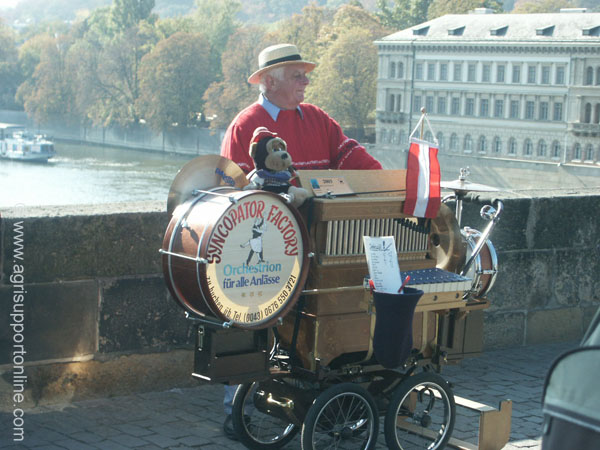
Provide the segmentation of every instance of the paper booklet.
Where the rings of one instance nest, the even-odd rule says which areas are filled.
[[[399,267],[394,236],[376,237],[363,236],[365,250],[368,268],[371,280],[373,280],[376,291],[387,293],[397,293],[402,283],[402,279]]]

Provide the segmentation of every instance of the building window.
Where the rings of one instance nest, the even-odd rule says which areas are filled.
[[[562,66],[556,68],[556,79],[555,83],[559,85],[563,85],[565,82],[565,68]]]
[[[542,120],[548,120],[549,116],[548,114],[549,106],[548,102],[542,101],[541,103],[540,101],[539,119]]]
[[[431,132],[432,131],[427,130],[424,135],[424,140],[428,142],[434,142],[433,140],[433,136]]]
[[[517,144],[515,139],[514,138],[510,138],[508,148],[508,154],[513,155],[517,154],[516,153]]]
[[[413,108],[413,112],[420,112],[422,105],[421,95],[415,95],[414,99]]]
[[[586,70],[585,85],[592,85],[593,83],[593,69],[592,67],[588,67]]]
[[[482,82],[490,82],[491,67],[490,64],[484,64],[482,68]]]
[[[427,80],[435,80],[435,63],[428,63],[427,66]]]
[[[479,153],[485,153],[487,149],[487,141],[485,137],[486,136],[481,135],[479,138],[478,145],[478,149]]]
[[[443,134],[442,132],[438,132],[438,133],[436,136],[438,147],[439,150],[441,151],[443,148]]]
[[[456,97],[452,97],[451,102],[451,114],[454,115],[460,115],[460,98]]]
[[[455,62],[453,67],[454,71],[453,77],[453,81],[462,81],[462,63]]]
[[[387,129],[382,129],[381,132],[380,136],[380,140],[382,144],[385,144],[387,140]]]
[[[501,118],[502,118],[504,113],[503,111],[504,103],[502,99],[496,99],[494,103],[494,117]]]
[[[591,144],[589,144],[586,146],[585,159],[587,161],[593,161],[593,148]]]
[[[418,63],[417,62],[416,67],[415,79],[420,80],[424,79],[423,78],[423,65],[422,63]]]
[[[454,152],[458,150],[458,137],[454,132],[451,136],[450,141],[450,150]]]
[[[525,110],[525,119],[534,119],[535,111],[535,102],[533,101],[526,101]]]
[[[446,114],[446,97],[438,97],[437,102],[437,113],[440,114]]]
[[[440,66],[440,80],[443,81],[447,81],[448,77],[448,64],[446,63],[441,63]]]
[[[585,106],[583,123],[591,123],[591,114],[592,108],[590,103],[586,103]]]
[[[510,118],[516,119],[519,118],[519,109],[520,109],[518,100],[511,100],[510,105]]]
[[[487,99],[481,99],[480,102],[480,116],[483,117],[488,117],[489,115],[489,100]]]
[[[391,62],[390,67],[389,74],[389,78],[395,78],[396,76],[396,66],[395,62]]]
[[[505,66],[503,65],[499,65],[497,66],[496,75],[496,82],[500,83],[504,83],[505,79]]]
[[[595,85],[600,85],[600,67],[597,67],[596,70],[596,74]]]
[[[549,84],[550,82],[550,66],[543,66],[542,69],[542,78],[541,83],[544,84]]]
[[[513,66],[512,75],[512,83],[520,83],[520,77],[521,67],[516,65]]]
[[[396,144],[396,131],[397,130],[394,129],[390,130],[390,136],[389,140],[391,144]]]
[[[467,134],[464,139],[464,152],[467,153],[471,153],[472,151],[472,139],[470,135],[468,134]]]
[[[396,97],[396,112],[400,112],[402,108],[401,107],[401,101],[402,97],[401,94],[397,94]]]
[[[493,150],[495,154],[501,154],[502,148],[502,144],[501,140],[497,135],[494,139],[493,144]]]
[[[466,99],[465,108],[465,115],[468,116],[473,116],[474,114],[474,99],[472,98],[468,98]]]
[[[536,68],[537,70],[536,66],[528,66],[528,70],[527,81],[528,83],[532,84],[536,83],[537,73]]]
[[[558,141],[554,141],[552,145],[552,157],[556,159],[560,158],[561,149],[560,144]]]
[[[398,62],[397,69],[397,78],[401,79],[404,78],[404,66],[402,62]]]
[[[577,142],[574,146],[573,156],[573,160],[577,160],[580,161],[581,159],[581,145],[578,143]]]
[[[426,96],[426,103],[425,105],[427,113],[433,113],[434,111],[434,100],[433,96]]]
[[[387,111],[392,111],[392,113],[395,109],[395,96],[394,94],[390,94],[388,97],[388,99]]]
[[[556,121],[562,121],[563,119],[562,109],[563,105],[562,102],[555,102],[553,106],[553,120]]]
[[[595,104],[594,115],[593,123],[598,124],[600,121],[600,103]]]
[[[547,146],[544,140],[540,140],[538,144],[538,156],[541,157],[545,157],[546,155]]]
[[[467,81],[471,82],[475,82],[476,66],[474,63],[470,63],[469,62],[468,67]]]
[[[533,147],[532,143],[530,139],[526,139],[524,143],[524,155],[527,156],[531,156],[532,154]]]

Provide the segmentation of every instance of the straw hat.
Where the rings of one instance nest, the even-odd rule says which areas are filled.
[[[280,66],[299,63],[304,64],[307,73],[311,71],[315,68],[316,64],[308,61],[304,61],[298,51],[297,46],[290,44],[278,44],[266,48],[260,52],[258,59],[259,69],[248,78],[248,82],[251,84],[259,84],[261,75],[268,70]]]

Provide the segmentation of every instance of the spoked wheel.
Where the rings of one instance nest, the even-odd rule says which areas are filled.
[[[308,411],[302,427],[301,442],[303,450],[334,449],[371,449],[375,447],[379,426],[379,419],[377,407],[373,398],[370,393],[359,385],[352,383],[341,383],[327,389],[317,397],[315,401]]]
[[[409,377],[400,384],[394,392],[385,418],[384,429],[386,441],[388,448],[405,450],[442,449],[450,439],[455,422],[456,410],[454,396],[448,384],[440,375],[433,373],[421,373]]]
[[[260,382],[255,382],[244,384],[239,386],[235,393],[232,408],[232,425],[240,440],[247,448],[254,449],[274,449],[282,447],[292,440],[299,431],[299,427],[287,421],[275,416],[261,411],[254,406],[254,402],[255,396],[265,394],[260,391]]]

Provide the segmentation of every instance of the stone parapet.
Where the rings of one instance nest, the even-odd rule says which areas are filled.
[[[124,388],[142,390],[165,388],[191,383],[193,328],[168,293],[164,283],[158,251],[168,220],[163,203],[17,209],[3,211],[0,226],[0,399],[8,405],[12,390],[10,383],[15,356],[14,330],[21,316],[28,380],[27,399],[35,403],[48,398],[82,398],[91,394],[106,395]],[[491,349],[581,338],[600,300],[600,194],[553,197],[504,198],[504,212],[491,238],[499,259],[499,273],[494,287],[488,296],[492,306],[485,311],[484,347]],[[480,198],[464,204],[463,224],[482,231],[486,224],[479,216],[479,208],[491,199]]]

